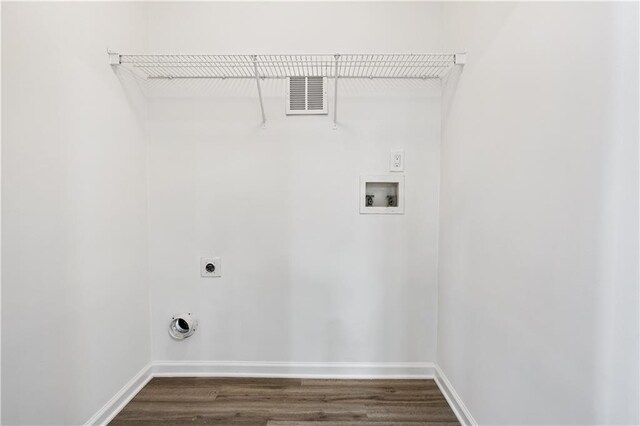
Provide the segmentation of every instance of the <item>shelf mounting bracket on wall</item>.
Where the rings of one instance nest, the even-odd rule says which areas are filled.
[[[257,87],[260,105],[261,110],[262,122],[262,129],[266,128],[266,117],[264,107],[261,87],[260,78],[257,61],[257,55],[252,55],[254,70]]]
[[[454,55],[454,64],[457,65],[464,65],[466,62],[466,53],[457,53],[455,54]]]

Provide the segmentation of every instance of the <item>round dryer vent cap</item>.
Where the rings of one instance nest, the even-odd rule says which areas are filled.
[[[173,316],[169,326],[169,333],[171,337],[177,340],[181,340],[186,338],[192,335],[195,331],[197,327],[197,321],[192,317],[191,313],[182,313],[184,314],[175,315]]]

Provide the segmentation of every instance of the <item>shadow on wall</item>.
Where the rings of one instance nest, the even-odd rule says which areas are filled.
[[[443,130],[452,106],[455,99],[455,95],[459,82],[464,71],[464,66],[455,66],[442,81],[442,108],[441,110],[442,123]]]
[[[128,92],[130,85],[135,81],[138,85],[138,91],[151,99],[193,99],[257,97],[256,80],[251,78],[207,79],[144,79],[130,70],[119,66],[119,77]],[[339,79],[338,98],[343,95],[354,97],[378,94],[406,99],[407,95],[413,91],[420,91],[415,95],[424,96],[424,90],[440,89],[441,81],[437,79],[416,80],[410,79]],[[264,97],[283,97],[284,79],[260,79]],[[334,79],[328,78],[327,94],[332,100]]]
[[[112,70],[117,77],[123,89],[123,91],[135,115],[142,124],[147,117],[147,106],[144,92],[139,84],[140,77],[130,70],[123,67],[116,66],[112,66]]]

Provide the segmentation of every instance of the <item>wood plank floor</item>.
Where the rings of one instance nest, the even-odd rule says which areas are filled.
[[[149,425],[153,424],[174,425],[197,424],[286,426],[301,425],[346,426],[368,424],[390,426],[428,424],[451,425],[459,423],[433,380],[332,380],[233,378],[153,378],[112,421],[110,425]]]

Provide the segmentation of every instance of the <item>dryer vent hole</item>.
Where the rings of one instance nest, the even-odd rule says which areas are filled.
[[[177,330],[178,331],[182,333],[185,333],[189,331],[189,326],[186,320],[185,320],[181,318],[177,320],[176,328]]]

